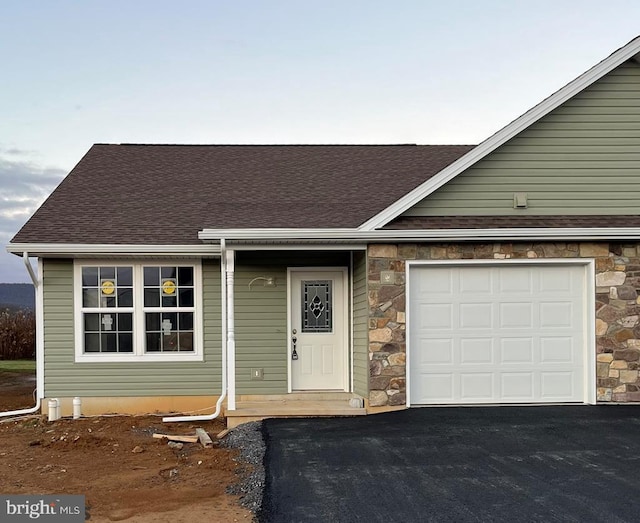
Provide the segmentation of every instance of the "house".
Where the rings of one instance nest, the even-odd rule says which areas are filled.
[[[94,145],[9,244],[10,253],[38,257],[37,291],[40,398],[60,398],[67,413],[73,397],[81,397],[85,412],[209,412],[223,401],[230,424],[270,415],[352,415],[423,405],[640,402],[640,39],[635,39],[477,146],[264,146]]]

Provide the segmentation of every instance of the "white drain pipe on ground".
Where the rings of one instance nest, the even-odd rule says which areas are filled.
[[[38,412],[41,407],[40,381],[42,377],[43,364],[44,360],[43,349],[43,343],[41,343],[42,329],[43,325],[42,320],[42,305],[41,301],[42,297],[41,291],[40,282],[29,261],[28,253],[23,251],[23,260],[34,286],[36,294],[36,387],[35,391],[36,395],[36,405],[31,408],[2,412],[0,412],[0,418],[15,416],[27,415]]]
[[[163,417],[162,422],[169,422],[210,421],[220,416],[222,408],[222,404],[227,395],[227,356],[228,344],[232,342],[228,340],[227,319],[227,311],[229,307],[233,311],[233,285],[228,285],[227,278],[227,272],[228,262],[227,255],[228,253],[232,272],[234,265],[233,252],[227,253],[225,240],[221,239],[220,245],[221,251],[221,316],[222,330],[221,375],[222,379],[221,394],[216,404],[216,409],[214,413],[207,415],[194,415]]]

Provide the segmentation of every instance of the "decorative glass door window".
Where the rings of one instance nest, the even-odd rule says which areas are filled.
[[[332,302],[333,298],[332,293],[332,280],[306,280],[301,282],[302,294],[301,306],[302,328],[302,332],[315,333],[331,333],[333,328],[332,321]]]
[[[133,353],[133,267],[98,266],[82,267],[82,298],[84,333],[84,352],[89,353]]]
[[[144,288],[145,331],[145,351],[152,353],[173,351],[190,352],[194,351],[194,276],[193,267],[165,266],[143,268]]]

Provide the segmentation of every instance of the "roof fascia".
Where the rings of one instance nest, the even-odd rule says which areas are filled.
[[[9,253],[20,254],[27,252],[32,256],[51,255],[78,256],[101,255],[123,255],[146,256],[198,256],[220,256],[220,246],[208,244],[200,245],[148,245],[126,244],[69,244],[47,243],[11,243],[5,247]]]
[[[302,241],[315,240],[334,240],[353,237],[353,234],[358,230],[353,228],[320,228],[316,229],[306,228],[252,228],[250,229],[204,229],[198,233],[198,238],[203,241],[216,241],[221,239],[230,240],[287,240],[288,242],[298,240]]]
[[[629,59],[635,58],[640,51],[640,38],[639,36],[588,70],[584,73],[503,128],[434,176],[362,224],[358,229],[369,231],[382,227],[483,158],[510,139],[589,86]]]
[[[235,251],[265,251],[274,250],[291,251],[366,251],[367,247],[367,242],[357,243],[328,243],[324,242],[302,243],[251,243],[247,241],[235,243],[235,242],[226,240],[227,244],[227,249],[231,249]]]
[[[284,245],[300,246],[304,242],[327,242],[352,243],[351,247],[356,248],[358,243],[389,241],[397,242],[410,241],[482,241],[505,240],[573,240],[597,241],[610,240],[640,240],[640,228],[636,227],[600,228],[501,228],[479,229],[448,229],[384,230],[364,231],[356,229],[256,229],[221,230],[205,229],[199,233],[200,240],[211,242],[217,242],[224,238],[228,245],[235,243],[248,247],[249,243],[253,242],[275,248]]]

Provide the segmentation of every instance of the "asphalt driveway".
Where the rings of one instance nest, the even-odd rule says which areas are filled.
[[[466,521],[615,522],[640,521],[640,406],[550,406],[552,407],[424,408],[364,417],[319,419],[274,419],[264,421],[266,484],[261,521],[273,523],[318,522],[378,522],[393,523]]]

